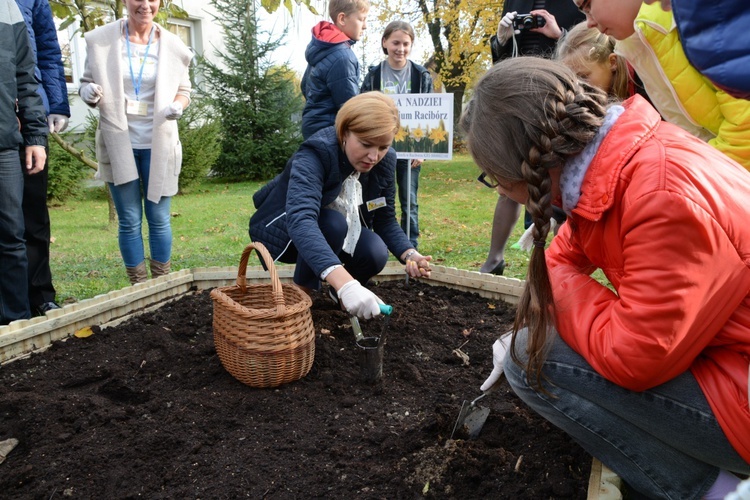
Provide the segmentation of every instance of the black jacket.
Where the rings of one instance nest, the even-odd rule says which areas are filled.
[[[557,41],[538,33],[523,30],[516,37],[520,56],[533,56],[550,57],[554,51]],[[572,0],[546,0],[544,9],[554,16],[560,28],[564,31],[585,20],[585,15],[580,12]],[[504,45],[499,44],[494,34],[490,40],[493,63],[512,56],[513,44],[511,39]],[[501,17],[510,12],[516,11],[519,15],[528,14],[533,8],[534,0],[506,0]]]
[[[411,85],[412,93],[431,93],[433,90],[433,84],[432,77],[428,70],[422,66],[417,64],[412,61],[408,61],[412,65],[411,74]],[[360,92],[362,93],[375,90],[381,91],[381,68],[382,62],[370,67],[361,87]]]

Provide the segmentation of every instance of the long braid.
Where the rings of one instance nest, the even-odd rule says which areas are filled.
[[[522,328],[528,328],[527,362],[524,368],[540,389],[549,331],[554,324],[554,301],[545,259],[544,244],[549,233],[552,208],[552,185],[551,170],[562,168],[568,159],[580,153],[596,134],[606,113],[607,94],[579,80],[575,74],[559,62],[533,57],[507,58],[493,66],[479,81],[475,87],[472,99],[461,117],[461,123],[471,155],[484,173],[507,186],[524,183],[529,191],[526,205],[534,223],[533,239],[534,245],[527,276],[527,283],[518,305],[511,351],[514,362],[521,363],[515,352],[516,333]]]
[[[550,220],[552,213],[552,181],[549,173],[550,169],[562,166],[567,158],[580,152],[593,137],[601,124],[601,117],[605,114],[606,97],[597,93],[593,94],[576,80],[565,86],[561,81],[557,92],[548,94],[544,104],[545,118],[539,122],[529,137],[531,144],[527,157],[521,164],[521,174],[527,185],[529,196],[526,206],[534,224],[533,237],[534,244],[528,270],[526,287],[520,300],[514,329],[516,333],[522,327],[528,328],[528,358],[526,372],[535,376],[537,385],[541,387],[543,365],[545,358],[550,326],[554,324],[554,301],[545,258],[544,246],[550,230]],[[515,360],[515,347],[510,351]]]

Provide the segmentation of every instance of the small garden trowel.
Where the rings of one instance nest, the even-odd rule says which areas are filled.
[[[466,435],[470,439],[476,439],[479,435],[488,417],[490,412],[489,408],[477,405],[477,402],[495,390],[505,379],[504,373],[493,385],[479,396],[470,402],[466,400],[463,401],[458,417],[451,434],[451,440],[457,434]]]
[[[356,342],[360,342],[364,339],[364,335],[357,316],[353,315],[350,315],[350,319]],[[380,310],[382,314],[389,316],[393,312],[393,307],[389,305],[380,304]]]

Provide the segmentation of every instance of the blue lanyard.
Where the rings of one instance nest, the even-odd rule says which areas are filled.
[[[126,20],[126,42],[128,58],[130,69],[130,74],[136,97],[136,100],[139,100],[139,94],[143,76],[143,73],[154,32],[154,25],[151,29],[147,46],[139,72],[138,82],[136,82],[133,70],[130,46],[128,24]]]

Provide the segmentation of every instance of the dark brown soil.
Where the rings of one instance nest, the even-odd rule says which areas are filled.
[[[0,466],[0,497],[21,499],[88,498],[112,499],[141,498],[390,499],[411,498],[510,499],[585,499],[591,458],[563,434],[527,409],[506,386],[481,401],[492,410],[478,440],[449,439],[462,402],[480,395],[479,385],[492,369],[491,345],[497,336],[510,328],[513,311],[502,303],[442,287],[399,281],[380,283],[373,289],[395,308],[388,328],[382,381],[372,386],[361,381],[353,336],[347,316],[321,295],[315,299],[312,311],[316,332],[316,355],[312,369],[304,379],[273,389],[254,389],[240,383],[224,370],[214,350],[212,331],[212,304],[207,291],[192,293],[159,309],[106,329],[94,328],[95,335],[55,343],[47,352],[0,367],[0,441],[13,437],[21,442]],[[366,334],[379,335],[382,319],[362,322]],[[467,365],[453,351],[458,348],[469,357]]]

